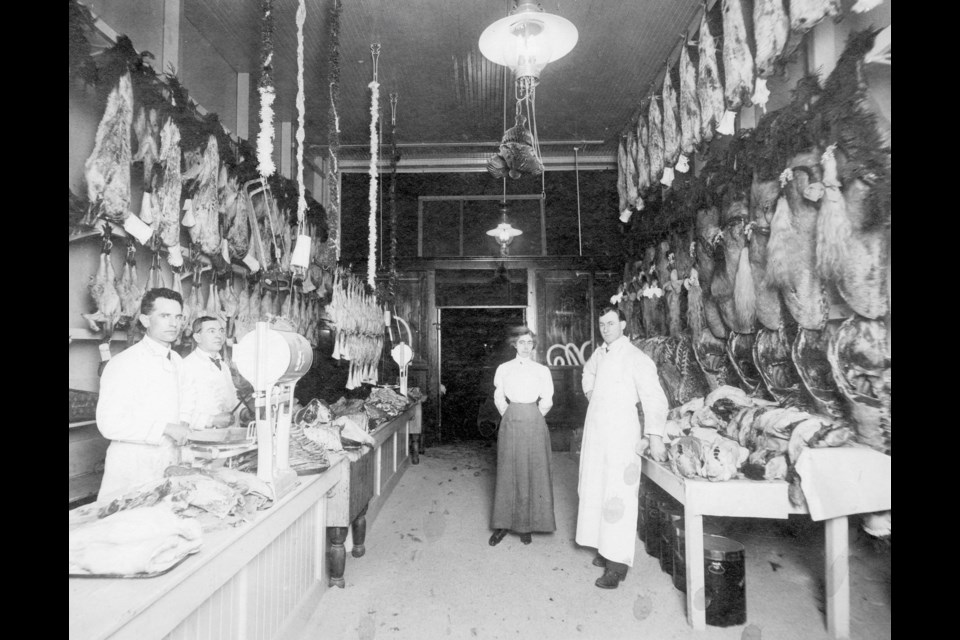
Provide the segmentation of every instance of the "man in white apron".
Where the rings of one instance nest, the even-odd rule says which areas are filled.
[[[623,312],[612,306],[604,306],[600,311],[599,323],[604,345],[595,350],[584,366],[582,388],[589,401],[583,433],[578,486],[579,501],[576,540],[579,545],[597,548],[598,554],[593,563],[604,568],[604,573],[595,583],[599,588],[615,589],[623,579],[634,558],[641,460],[638,452],[641,436],[649,437],[651,456],[658,460],[667,459],[663,438],[669,403],[660,385],[655,363],[622,334],[627,323]],[[645,418],[642,425],[638,411],[638,402]]]

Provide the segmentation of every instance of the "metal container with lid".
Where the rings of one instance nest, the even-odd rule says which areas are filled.
[[[672,565],[673,583],[676,588],[683,592],[686,590],[685,561],[685,520],[681,517],[673,522],[672,557]],[[705,535],[720,535],[720,528],[713,523],[705,521],[702,526]]]
[[[704,535],[705,589],[706,624],[723,627],[746,624],[746,607],[744,545],[725,537],[714,535]]]

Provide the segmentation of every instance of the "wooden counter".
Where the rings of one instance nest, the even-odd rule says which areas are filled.
[[[330,492],[326,522],[331,543],[329,578],[331,586],[345,587],[343,576],[346,556],[345,543],[349,527],[352,527],[353,541],[352,555],[358,558],[364,555],[367,518],[372,521],[410,463],[419,464],[418,444],[422,423],[422,404],[418,402],[391,420],[379,426],[372,435],[376,443],[357,460],[339,465],[340,480]]]
[[[74,640],[110,640],[159,638],[204,640],[210,638],[260,640],[294,636],[313,613],[327,584],[325,555],[327,512],[327,495],[349,465],[331,459],[331,468],[321,474],[300,477],[298,486],[269,509],[259,512],[256,521],[205,535],[201,549],[165,575],[146,579],[69,579],[69,637]]]

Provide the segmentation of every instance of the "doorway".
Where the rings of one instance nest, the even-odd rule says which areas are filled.
[[[478,424],[485,418],[498,420],[499,416],[493,404],[493,378],[498,365],[516,356],[515,351],[508,341],[511,329],[526,324],[526,307],[438,307],[439,333],[439,377],[441,388],[438,434],[438,440],[445,442],[455,440],[476,439],[482,437]]]

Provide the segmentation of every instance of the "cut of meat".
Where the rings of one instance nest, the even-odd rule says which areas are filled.
[[[783,0],[754,0],[753,17],[754,37],[756,44],[756,55],[755,59],[757,76],[763,79],[774,74],[774,65],[785,48],[789,35],[790,21],[784,7]]]
[[[671,76],[671,71],[668,67],[665,73],[663,84],[663,124],[664,146],[664,161],[666,166],[674,166],[680,154],[681,139],[678,117],[678,107],[677,94],[674,88]]]
[[[697,83],[696,70],[690,59],[688,51],[688,45],[685,41],[681,48],[680,65],[680,111],[682,136],[681,141],[681,152],[689,156],[693,154],[696,147],[701,141],[701,119],[700,106],[697,91]]]
[[[717,60],[715,39],[710,32],[705,13],[704,12],[699,33],[697,89],[701,118],[701,136],[704,141],[711,141],[714,131],[723,116],[725,108],[723,89],[721,83]]]
[[[754,62],[747,41],[747,33],[743,6],[741,0],[722,0],[723,26],[723,56],[725,83],[725,100],[727,109],[736,112],[743,106],[750,106],[754,80]]]
[[[652,96],[650,100],[648,122],[649,138],[648,155],[650,163],[650,176],[652,184],[656,184],[660,179],[664,170],[664,144],[663,125],[661,111],[657,102],[657,96]]]
[[[91,215],[83,223],[93,226],[97,214],[115,224],[121,225],[130,214],[131,129],[133,122],[133,94],[129,71],[121,76],[117,86],[113,88],[108,98],[106,108],[97,130],[94,148],[85,163],[85,176]]]
[[[826,17],[836,16],[840,13],[841,5],[841,0],[789,0],[790,27],[794,32],[803,33],[811,29]]]
[[[649,137],[648,125],[645,116],[641,115],[638,119],[637,128],[637,167],[638,191],[641,196],[651,187],[650,164],[648,153]]]

